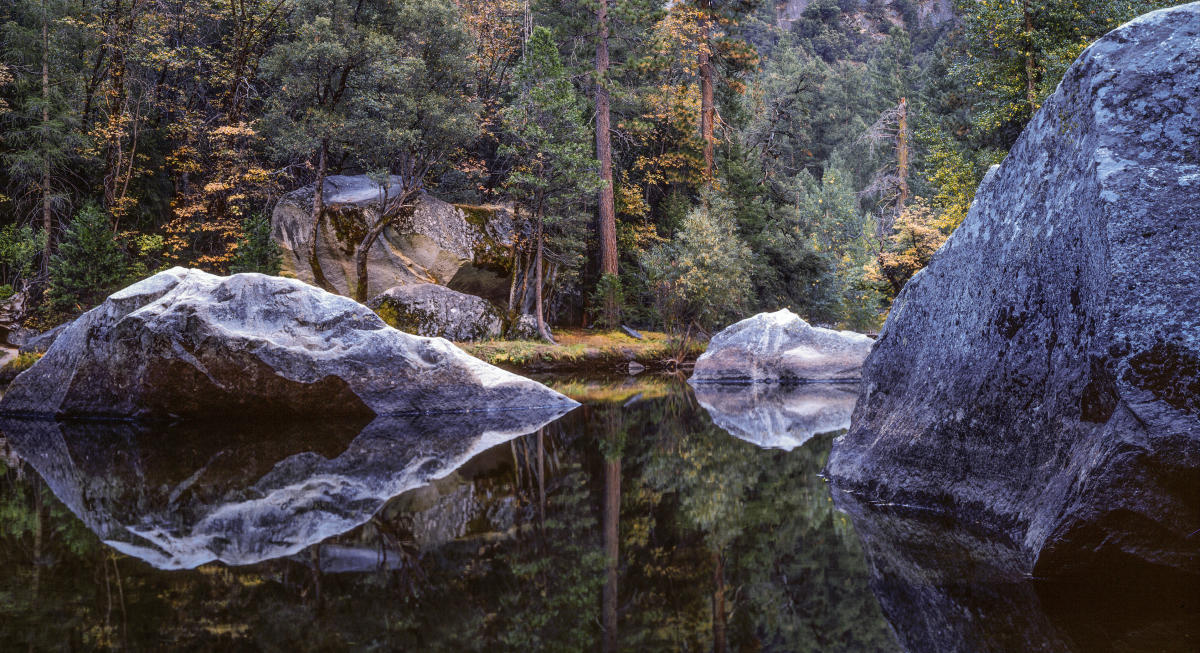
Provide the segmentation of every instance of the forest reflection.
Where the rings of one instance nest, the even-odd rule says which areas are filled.
[[[363,524],[290,553],[245,565],[206,562],[193,569],[166,571],[102,544],[115,533],[146,532],[148,522],[179,537],[195,525],[189,519],[272,490],[271,479],[286,475],[289,485],[313,483],[348,455],[358,468],[371,459],[359,433],[287,433],[271,447],[218,433],[188,440],[207,450],[192,451],[149,432],[123,433],[114,447],[82,446],[78,432],[52,441],[71,444],[53,459],[15,434],[6,445],[0,495],[0,557],[9,571],[0,582],[0,639],[26,649],[101,648],[224,650],[408,649],[417,650],[893,650],[897,647],[868,586],[867,570],[849,519],[835,510],[820,476],[834,433],[821,435],[794,451],[764,450],[718,429],[682,382],[651,378],[615,383],[557,381],[586,405],[551,423],[458,460],[452,455],[429,455],[448,466],[428,481],[373,508]],[[213,463],[168,503],[161,499],[222,450],[219,481],[208,481]],[[463,442],[461,432],[446,440],[447,425],[429,423],[425,434],[407,433],[408,442]],[[350,508],[316,503],[288,518],[293,524],[316,510],[343,516]],[[244,540],[254,521],[208,521],[230,525],[229,542]],[[262,554],[287,531],[280,523],[264,527]],[[380,479],[404,474],[395,464],[377,469]],[[164,526],[171,502],[179,512]]]

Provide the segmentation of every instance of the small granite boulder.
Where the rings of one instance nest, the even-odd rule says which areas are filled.
[[[505,335],[508,340],[535,340],[540,338],[538,333],[537,320],[535,316],[528,314],[522,314],[513,321]]]
[[[65,417],[168,418],[225,418],[230,416],[383,415],[465,412],[574,406],[574,401],[538,383],[481,362],[443,339],[413,336],[389,327],[365,306],[295,280],[256,274],[221,276],[176,267],[128,287],[69,324],[37,364],[18,376],[0,402],[0,414]]]
[[[456,291],[440,285],[425,283],[391,288],[368,302],[368,306],[383,318],[391,326],[404,332],[427,337],[441,337],[454,341],[474,341],[499,337],[502,330],[502,320],[497,310],[485,299]]]
[[[773,313],[762,313],[727,327],[712,338],[706,351],[696,362],[690,383],[774,383],[851,382],[860,380],[862,363],[870,351],[874,341],[868,336],[848,331],[838,331],[812,326],[786,308]]]

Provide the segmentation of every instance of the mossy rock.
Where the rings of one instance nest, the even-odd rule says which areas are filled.
[[[368,304],[387,324],[404,332],[429,337],[441,337],[456,341],[475,341],[498,337],[501,333],[502,321],[499,312],[488,302],[482,298],[462,293],[434,284],[415,284],[392,288],[371,300]]]

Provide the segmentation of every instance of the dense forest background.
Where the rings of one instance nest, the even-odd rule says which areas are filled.
[[[279,195],[332,174],[400,175],[408,198],[425,192],[463,204],[517,202],[555,270],[556,300],[546,311],[560,323],[626,323],[709,329],[756,310],[789,307],[813,321],[869,329],[879,324],[892,298],[962,220],[987,167],[999,161],[1075,57],[1092,41],[1126,20],[1172,2],[1147,0],[693,0],[12,0],[0,6],[0,291],[8,314],[44,327],[94,304],[118,286],[174,264],[220,272],[279,270],[267,220]]]

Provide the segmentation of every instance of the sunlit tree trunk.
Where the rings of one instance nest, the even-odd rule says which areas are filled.
[[[714,132],[715,109],[714,92],[714,70],[710,53],[710,20],[708,0],[701,0],[699,4],[702,23],[702,41],[699,48],[698,65],[701,88],[701,134],[703,142],[704,173],[705,181],[711,184],[715,177]]]
[[[329,285],[324,275],[317,254],[320,228],[325,207],[324,196],[324,186],[328,163],[328,138],[324,138],[321,143],[318,155],[317,177],[315,182],[312,215],[312,236],[309,246],[309,260],[313,276],[313,282],[316,286],[329,290]]]
[[[616,237],[615,212],[610,125],[610,98],[607,83],[607,75],[610,64],[608,46],[609,33],[607,11],[607,0],[600,0],[597,12],[598,33],[595,70],[596,76],[595,102],[596,106],[596,152],[600,163],[601,187],[599,191],[599,225],[601,274],[614,276],[618,275],[618,255]],[[605,317],[611,324],[619,320],[618,307],[613,296],[605,299]]]
[[[551,343],[555,342],[545,322],[543,300],[543,257],[544,235],[542,212],[540,208],[538,212],[536,236],[535,273],[535,306],[538,332],[541,337]]]
[[[1036,84],[1036,63],[1034,57],[1033,29],[1031,9],[1028,0],[1023,0],[1022,5],[1025,36],[1025,56],[1026,90],[1027,101],[1031,117],[1036,111],[1037,107]]]
[[[910,193],[908,180],[910,161],[908,111],[908,104],[906,98],[901,98],[898,111],[897,148],[897,161],[898,195],[896,214],[898,215],[903,212]]]
[[[53,244],[53,222],[50,185],[50,153],[47,145],[43,143],[42,180],[41,186],[42,200],[42,211],[43,229],[45,233],[45,242],[42,260],[42,272],[44,276],[48,276]],[[49,114],[49,97],[50,93],[49,72],[49,53],[48,18],[46,0],[42,0],[42,7],[42,112],[43,130],[48,130],[50,121]]]

